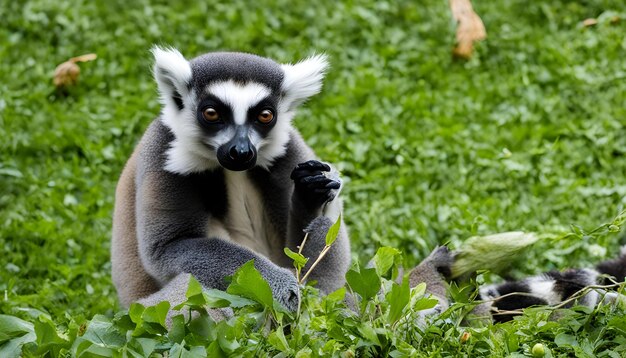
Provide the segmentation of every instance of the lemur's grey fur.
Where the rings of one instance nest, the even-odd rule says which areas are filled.
[[[225,278],[246,262],[254,258],[255,266],[269,283],[276,299],[292,311],[298,305],[299,290],[289,259],[282,253],[285,246],[297,251],[306,231],[309,235],[302,254],[315,259],[323,247],[326,233],[341,209],[341,199],[338,195],[341,183],[331,167],[319,161],[290,123],[296,107],[319,90],[326,65],[325,57],[317,56],[293,65],[280,65],[268,59],[241,53],[210,53],[187,62],[177,51],[155,48],[155,74],[164,107],[160,116],[150,125],[124,169],[117,187],[112,240],[112,275],[121,302],[125,307],[136,300],[149,305],[167,299],[174,305],[183,301],[190,273],[206,288],[226,289]],[[341,287],[350,262],[349,241],[344,224],[333,247],[309,277],[326,293]],[[218,126],[201,122],[205,106],[217,107],[224,119]],[[272,108],[275,118],[271,125],[262,125],[254,120],[261,108]],[[215,317],[227,317],[228,311],[213,311]]]

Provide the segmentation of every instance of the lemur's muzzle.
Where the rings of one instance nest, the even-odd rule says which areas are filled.
[[[226,169],[234,171],[242,171],[252,168],[256,163],[257,154],[256,149],[248,137],[248,129],[243,126],[238,126],[234,137],[230,141],[218,148],[217,156],[220,163]]]

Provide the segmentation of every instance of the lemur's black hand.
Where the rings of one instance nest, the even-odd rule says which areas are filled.
[[[306,162],[298,164],[291,174],[291,179],[294,180],[295,189],[302,198],[310,205],[320,206],[329,201],[333,200],[336,194],[336,190],[341,187],[340,181],[325,176],[322,172],[330,172],[331,169],[329,165],[315,160],[311,160]]]

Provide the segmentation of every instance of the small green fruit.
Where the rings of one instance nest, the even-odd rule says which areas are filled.
[[[538,343],[534,345],[531,351],[533,357],[539,358],[540,357],[544,357],[545,353],[545,348],[543,344],[542,343]]]

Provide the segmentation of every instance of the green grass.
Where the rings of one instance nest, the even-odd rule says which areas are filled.
[[[475,1],[475,8],[485,23],[489,35],[468,62],[451,59],[455,28],[445,1],[334,1],[200,2],[196,4],[138,1],[0,1],[0,212],[0,312],[34,320],[41,311],[48,312],[61,331],[71,322],[80,324],[98,314],[113,315],[119,308],[110,278],[109,247],[114,189],[117,177],[142,132],[159,112],[155,85],[151,77],[149,48],[154,44],[171,44],[190,57],[214,50],[248,51],[289,63],[316,52],[327,52],[332,64],[323,92],[305,106],[294,122],[322,159],[338,164],[347,182],[344,216],[349,227],[356,260],[368,261],[381,245],[402,249],[407,265],[415,265],[439,242],[458,247],[469,236],[512,230],[534,231],[547,237],[511,266],[516,276],[557,268],[589,265],[615,253],[624,234],[586,235],[586,231],[612,220],[626,205],[626,39],[626,3],[615,1]],[[81,65],[80,84],[64,95],[55,92],[51,77],[56,65],[72,56],[94,52],[99,59]],[[480,334],[486,342],[493,342],[507,329],[526,327],[534,334],[531,314],[515,326],[492,327]],[[593,327],[619,314],[604,312],[597,321],[567,334],[593,334]],[[589,17],[599,18],[596,26],[585,28],[580,22]],[[427,339],[420,349],[431,351]],[[559,325],[546,337],[554,339]]]

